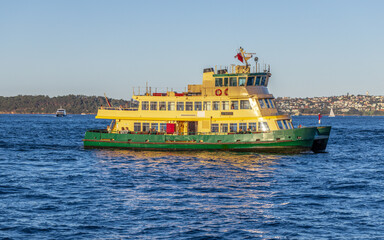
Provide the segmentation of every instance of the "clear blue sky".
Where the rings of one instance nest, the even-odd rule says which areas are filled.
[[[269,89],[277,97],[282,96],[301,97],[342,95],[346,93],[384,95],[384,13],[384,1],[243,1],[127,1],[67,0],[63,1],[41,0],[0,0],[0,96],[6,96],[42,94],[52,96],[72,94],[101,95],[105,92],[109,97],[129,99],[132,93],[132,86],[145,86],[145,82],[154,87],[172,87],[176,90],[182,90],[189,84],[201,84],[203,68],[219,65],[229,65],[236,62],[234,56],[239,45],[251,52],[256,52],[261,63],[271,63],[272,77]]]

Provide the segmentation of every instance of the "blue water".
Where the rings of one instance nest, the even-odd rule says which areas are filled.
[[[333,125],[327,153],[320,154],[278,155],[201,152],[170,153],[164,152],[136,152],[124,150],[87,150],[82,148],[82,139],[86,128],[103,128],[110,122],[96,119],[92,116],[80,116],[70,115],[65,118],[57,118],[50,115],[0,115],[0,238],[17,239],[244,239],[384,239],[384,117],[349,117],[323,118],[323,123]],[[316,125],[317,117],[294,117],[295,124]]]

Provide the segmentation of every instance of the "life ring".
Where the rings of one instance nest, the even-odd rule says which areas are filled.
[[[228,89],[227,87],[224,91],[224,93],[227,97],[228,95]]]
[[[216,89],[215,93],[217,97],[218,96],[221,96],[222,94],[222,90],[220,89]]]

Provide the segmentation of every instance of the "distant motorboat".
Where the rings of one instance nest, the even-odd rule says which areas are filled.
[[[66,115],[66,110],[62,108],[59,108],[56,112],[56,117],[65,117]]]
[[[332,107],[329,115],[329,117],[335,117],[335,115]]]

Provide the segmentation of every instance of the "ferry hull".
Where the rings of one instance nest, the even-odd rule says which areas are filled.
[[[89,148],[123,148],[135,150],[153,150],[176,151],[194,151],[198,150],[219,151],[238,151],[269,152],[281,152],[294,153],[308,151],[312,149],[316,135],[318,131],[316,127],[309,127],[307,128],[280,130],[267,133],[253,133],[239,134],[217,135],[168,135],[146,134],[127,134],[109,133],[104,130],[91,130],[86,132],[84,140],[84,147]]]

